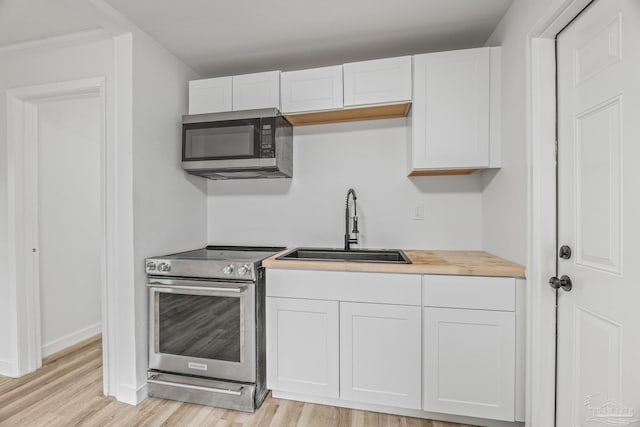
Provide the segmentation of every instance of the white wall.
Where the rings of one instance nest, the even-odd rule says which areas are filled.
[[[77,44],[60,47],[51,47],[14,51],[0,50],[0,130],[0,202],[0,296],[0,358],[0,374],[11,368],[12,348],[16,338],[12,335],[15,329],[15,296],[7,274],[9,270],[8,259],[9,248],[7,247],[8,235],[8,189],[6,129],[6,90],[12,88],[100,76],[106,76],[107,85],[113,84],[113,45],[111,40],[96,40],[79,45]]]
[[[527,103],[526,89],[528,68],[527,59],[527,35],[550,7],[559,4],[563,0],[516,0],[505,15],[487,42],[489,46],[502,45],[502,168],[496,172],[489,171],[483,172],[483,247],[487,251],[522,264],[526,264],[527,198],[527,179],[528,169],[526,156],[527,132],[526,125]]]
[[[101,196],[102,188],[102,108],[98,96],[42,103],[38,107],[38,192],[41,332],[42,353],[45,357],[89,337],[101,332],[101,286],[103,237],[102,233],[103,217]]]
[[[188,81],[197,77],[193,71],[144,33],[134,31],[133,38],[133,200],[134,226],[134,273],[135,323],[129,326],[135,329],[135,376],[137,390],[146,385],[147,355],[147,296],[144,258],[201,247],[206,243],[206,186],[201,180],[185,173],[181,167],[181,116],[187,113],[187,95]]]
[[[294,179],[208,181],[208,242],[214,244],[267,244],[271,245],[339,247],[343,246],[345,197],[349,187],[356,189],[362,248],[482,249],[482,211],[481,179],[480,175],[407,178],[406,173],[407,119],[383,120],[312,126],[294,128]],[[411,220],[413,208],[419,204],[424,204],[425,220]]]

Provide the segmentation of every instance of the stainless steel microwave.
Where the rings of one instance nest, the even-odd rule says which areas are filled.
[[[274,108],[183,116],[182,135],[182,166],[189,173],[211,179],[272,178],[288,178],[292,176],[292,160],[293,138],[292,125]]]

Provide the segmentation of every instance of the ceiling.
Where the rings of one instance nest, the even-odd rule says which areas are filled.
[[[483,46],[513,0],[233,0],[103,0],[153,37],[204,77],[208,77],[279,69],[288,70],[335,64],[352,61],[424,52]],[[98,28],[95,18],[87,9],[92,7],[88,0],[0,0],[0,46]]]

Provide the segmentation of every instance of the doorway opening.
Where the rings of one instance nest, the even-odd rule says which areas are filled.
[[[99,97],[91,95],[47,100],[37,104],[38,125],[36,154],[37,194],[36,211],[31,216],[38,219],[35,224],[38,231],[36,238],[37,246],[31,249],[38,262],[35,266],[40,296],[40,328],[42,357],[46,357],[96,335],[101,334],[101,305],[100,278],[102,274],[101,256],[103,219],[101,195],[102,133],[102,110]]]
[[[41,367],[43,358],[97,335],[102,335],[103,361],[103,392],[109,394],[109,337],[107,329],[107,251],[109,236],[107,232],[107,207],[106,150],[106,125],[105,80],[101,77],[14,89],[7,92],[7,110],[10,219],[11,229],[9,238],[11,278],[15,286],[16,315],[13,330],[13,376],[21,376]]]

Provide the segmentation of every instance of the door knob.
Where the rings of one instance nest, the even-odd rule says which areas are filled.
[[[572,287],[572,282],[569,276],[565,275],[564,275],[559,278],[555,277],[555,276],[550,278],[549,281],[550,286],[554,289],[558,289],[561,288],[565,291],[567,292],[571,291]]]

